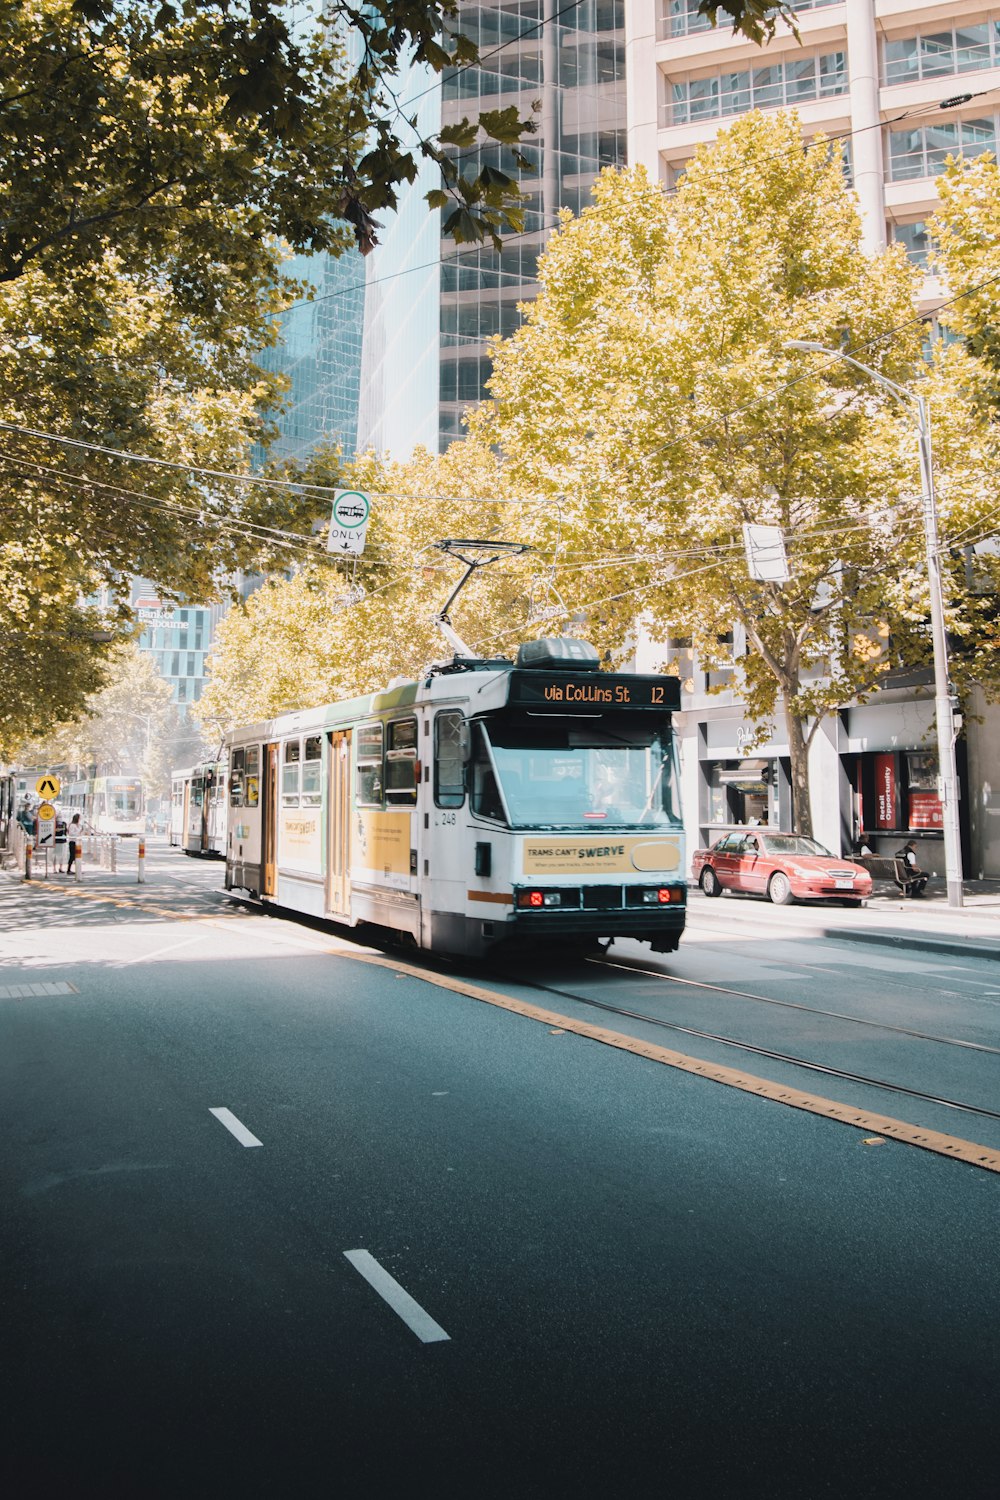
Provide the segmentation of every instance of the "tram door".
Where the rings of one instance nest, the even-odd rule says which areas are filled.
[[[333,731],[330,735],[328,803],[328,869],[327,912],[337,915],[348,915],[350,908],[351,750],[351,731]]]
[[[265,772],[263,782],[262,831],[262,876],[261,895],[273,896],[276,891],[276,845],[278,794],[278,743],[271,743],[264,746],[265,762]]]

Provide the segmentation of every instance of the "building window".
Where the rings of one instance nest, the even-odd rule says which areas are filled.
[[[724,73],[682,81],[669,81],[670,101],[665,125],[677,125],[700,119],[739,114],[754,108],[765,109],[796,105],[807,100],[844,94],[849,86],[846,51],[801,56],[795,55],[769,66]]]
[[[923,270],[927,269],[930,240],[924,219],[910,223],[897,224],[892,227],[892,237],[894,241],[903,245],[910,261]]]
[[[1000,50],[1000,22],[990,21],[960,26],[932,33],[884,41],[883,49],[883,77],[886,84],[904,83],[923,79],[986,69],[996,65]]]
[[[699,0],[661,0],[658,6],[657,35],[660,40],[687,35],[712,29],[708,17],[698,11]],[[797,14],[813,9],[842,3],[842,0],[795,0],[794,9]]]
[[[889,134],[889,177],[893,182],[938,175],[943,170],[948,157],[975,156],[996,149],[995,119],[989,117],[970,120],[938,122],[922,126],[892,130]]]

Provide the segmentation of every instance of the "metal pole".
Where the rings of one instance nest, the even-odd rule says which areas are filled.
[[[918,394],[915,398],[917,404],[923,516],[925,533],[932,632],[935,697],[935,710],[944,837],[948,903],[952,907],[963,907],[962,864],[958,810],[958,783],[955,750],[954,706],[948,671],[947,642],[944,619],[930,425],[926,399]]]

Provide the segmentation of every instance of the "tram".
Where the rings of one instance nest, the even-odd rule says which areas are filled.
[[[169,838],[170,845],[182,848],[187,854],[224,856],[226,845],[227,803],[226,799],[228,764],[224,759],[199,764],[191,768],[175,770],[172,774],[172,787]]]
[[[142,779],[134,776],[105,776],[68,783],[60,800],[62,807],[70,813],[79,812],[86,826],[101,834],[116,834],[120,836],[139,836],[145,833],[145,795]]]
[[[228,736],[230,774],[225,886],[266,903],[347,926],[375,923],[423,949],[477,957],[504,943],[556,945],[632,936],[666,953],[677,949],[686,916],[686,871],[672,715],[681,705],[677,677],[604,672],[590,643],[561,637],[523,644],[513,661],[462,657],[382,692],[238,729]]]

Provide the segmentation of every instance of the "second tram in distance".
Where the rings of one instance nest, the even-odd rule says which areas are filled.
[[[340,704],[281,716],[228,735],[230,776],[225,885],[262,901],[345,925],[375,924],[405,936],[420,948],[476,957],[505,942],[572,945],[629,935],[667,952],[677,949],[686,916],[686,872],[672,715],[681,705],[677,677],[602,672],[596,650],[587,642],[557,638],[523,644],[515,662],[458,658],[421,679]]]
[[[142,836],[145,831],[145,796],[143,782],[139,777],[124,775],[109,775],[68,784],[60,801],[68,816],[75,812],[80,812],[85,826],[100,834],[113,834],[125,837]]]
[[[201,763],[191,768],[174,770],[172,774],[172,789],[168,835],[170,844],[189,854],[224,856],[226,841],[226,799],[228,766],[225,760]]]

